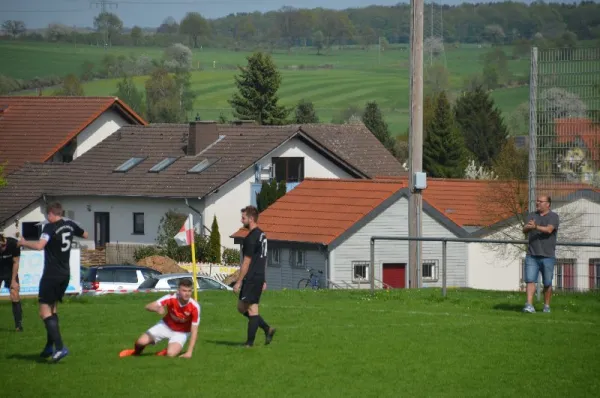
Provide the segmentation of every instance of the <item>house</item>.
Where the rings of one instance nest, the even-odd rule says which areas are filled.
[[[28,162],[40,163],[47,162],[69,162],[80,156],[125,125],[146,125],[145,121],[123,102],[116,97],[80,97],[0,96],[0,135],[2,139],[0,146],[0,164],[6,163],[4,174],[11,174]]]
[[[68,215],[90,232],[90,239],[81,243],[88,248],[102,248],[108,243],[131,244],[151,244],[155,242],[161,218],[170,209],[183,213],[193,213],[205,232],[216,215],[221,233],[221,246],[236,247],[229,233],[240,225],[240,209],[253,201],[263,178],[287,181],[289,190],[307,177],[364,179],[402,174],[404,169],[364,125],[317,125],[259,126],[249,122],[237,122],[227,125],[199,121],[186,124],[157,124],[146,126],[125,126],[69,164],[28,164],[10,176],[8,186],[0,191],[0,224],[8,237],[19,231],[27,238],[36,238],[39,233],[36,226],[42,218],[43,203],[60,200]]]
[[[569,181],[598,185],[600,182],[600,126],[587,118],[568,118],[564,119],[557,119],[555,122],[556,150],[563,149],[554,160],[555,166],[554,173]]]
[[[269,252],[267,282],[271,289],[297,288],[299,279],[308,277],[307,269],[323,270],[324,280],[332,282],[331,286],[356,288],[369,286],[370,250],[370,237],[377,236],[408,237],[408,182],[406,178],[378,178],[373,180],[323,179],[307,179],[260,214],[259,225],[267,234]],[[467,237],[475,224],[480,224],[480,215],[475,204],[483,183],[479,181],[428,179],[428,188],[423,191],[423,211],[422,226],[423,236],[438,237]],[[375,252],[375,284],[379,287],[386,285],[396,288],[407,287],[408,242],[394,241],[378,241]],[[447,264],[447,285],[465,287],[469,285],[467,247],[464,243],[448,243]],[[424,287],[442,286],[441,273],[442,245],[438,242],[422,242],[422,279]],[[239,245],[248,232],[242,228],[232,235]]]
[[[524,289],[524,268],[525,246],[517,245],[500,246],[492,244],[470,243],[468,250],[470,288],[504,290],[514,291]],[[554,198],[552,208],[560,217],[558,241],[581,242],[600,242],[600,190],[587,189],[584,184],[563,187],[567,192],[554,192],[558,196]],[[570,247],[558,246],[556,253],[557,260],[553,283],[555,289],[568,290],[577,290],[600,289],[600,247]],[[515,215],[492,224],[473,233],[473,237],[485,239],[526,239],[520,231],[523,225]]]

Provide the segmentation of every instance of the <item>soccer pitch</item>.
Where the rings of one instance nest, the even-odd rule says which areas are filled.
[[[272,344],[265,347],[260,329],[256,346],[250,350],[239,346],[245,339],[247,320],[235,312],[236,296],[229,292],[200,293],[202,316],[198,341],[192,360],[153,356],[159,347],[149,347],[142,357],[118,358],[119,350],[131,347],[136,337],[161,318],[144,310],[144,305],[160,295],[143,294],[90,298],[69,298],[60,309],[60,323],[64,341],[72,353],[54,366],[37,357],[45,342],[45,330],[37,315],[37,305],[34,299],[24,300],[24,333],[13,332],[10,301],[0,301],[0,366],[2,370],[2,391],[19,397],[152,396],[280,396],[445,396],[596,396],[600,388],[600,297],[596,294],[555,294],[551,314],[524,314],[519,312],[524,302],[524,294],[449,289],[447,299],[442,299],[439,288],[418,290],[380,291],[372,298],[367,291],[266,291],[262,297],[261,314],[278,331]]]

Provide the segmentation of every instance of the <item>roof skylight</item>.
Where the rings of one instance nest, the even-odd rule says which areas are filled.
[[[157,173],[164,170],[178,159],[175,157],[169,157],[164,159],[149,169],[149,172],[153,172]]]
[[[138,157],[133,157],[128,160],[115,169],[113,170],[116,172],[126,172],[128,171],[143,161],[146,158]]]
[[[209,167],[217,161],[215,160],[204,159],[204,160],[197,164],[195,166],[188,170],[188,173],[200,173]]]

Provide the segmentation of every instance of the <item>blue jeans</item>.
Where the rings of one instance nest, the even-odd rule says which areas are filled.
[[[542,273],[543,286],[546,287],[552,286],[552,282],[554,273],[554,268],[556,260],[554,257],[549,257],[526,255],[525,262],[525,283],[536,283],[540,272]]]

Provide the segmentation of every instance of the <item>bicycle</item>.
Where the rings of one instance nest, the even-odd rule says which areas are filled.
[[[298,289],[310,288],[315,289],[319,289],[320,287],[320,277],[323,273],[323,271],[310,268],[306,270],[311,273],[310,274],[309,278],[305,278],[301,279],[298,283]]]

